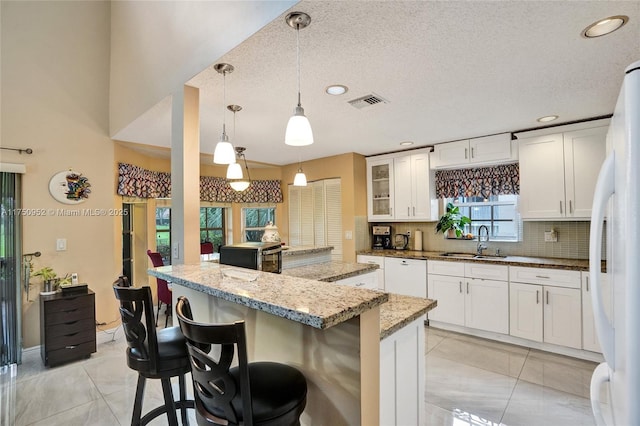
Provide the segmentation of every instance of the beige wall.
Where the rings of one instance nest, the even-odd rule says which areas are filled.
[[[23,209],[43,209],[45,216],[24,216],[23,248],[25,252],[41,251],[42,257],[34,259],[34,267],[51,266],[60,275],[77,272],[81,282],[86,282],[96,293],[96,314],[98,322],[111,322],[118,317],[111,286],[120,268],[115,235],[120,229],[120,217],[106,214],[97,216],[66,216],[62,213],[90,209],[111,209],[115,208],[113,145],[108,136],[108,119],[110,2],[2,2],[2,35],[2,117],[1,146],[34,149],[31,155],[2,150],[2,162],[26,164],[27,172],[23,177]],[[54,174],[71,168],[80,172],[89,179],[92,191],[88,200],[80,205],[67,205],[54,200],[49,193],[49,181]],[[40,281],[34,279],[29,298],[23,297],[23,328],[24,348],[40,344],[38,292],[42,290]],[[67,251],[56,251],[57,238],[67,239]]]

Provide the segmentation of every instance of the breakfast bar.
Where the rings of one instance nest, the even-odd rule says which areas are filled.
[[[400,346],[394,340],[410,329],[414,360],[424,359],[424,332],[420,317],[435,306],[435,302],[425,299],[402,297],[381,292],[280,274],[267,273],[215,263],[205,262],[197,265],[178,265],[161,267],[149,270],[149,274],[172,282],[174,300],[183,295],[191,302],[195,321],[221,323],[245,320],[247,328],[248,352],[250,361],[269,360],[287,363],[300,369],[308,381],[307,406],[301,420],[302,424],[361,425],[381,424],[381,416],[396,417],[393,408],[380,410],[381,392],[388,392],[386,381],[396,381],[395,366],[391,363],[387,369],[380,367],[396,358],[384,359],[388,351],[382,354],[381,347],[386,343],[391,351]],[[423,386],[408,386],[406,390],[411,395],[388,395],[389,402],[411,400],[414,414],[419,417],[423,407],[424,394],[423,366],[414,368],[414,382]]]

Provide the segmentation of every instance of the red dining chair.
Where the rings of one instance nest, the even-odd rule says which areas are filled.
[[[213,254],[214,252],[214,247],[213,243],[209,242],[205,242],[200,244],[200,253],[201,255],[208,254]]]
[[[168,319],[172,314],[172,293],[168,285],[167,281],[156,277],[157,283],[157,293],[158,303],[156,319],[156,327],[162,303],[166,305],[166,312],[165,327],[167,327]],[[165,266],[162,257],[159,253],[147,250],[147,254],[151,260],[154,267]]]

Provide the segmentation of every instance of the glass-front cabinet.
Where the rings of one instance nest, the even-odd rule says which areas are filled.
[[[367,165],[368,216],[369,221],[387,220],[393,218],[394,183],[393,180],[393,158],[378,159],[372,158],[367,158]]]

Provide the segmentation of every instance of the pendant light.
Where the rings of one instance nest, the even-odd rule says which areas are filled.
[[[236,161],[228,165],[226,176],[227,180],[235,180],[243,178],[242,168],[240,164]],[[233,139],[236,140],[236,112],[242,111],[242,107],[238,105],[228,105],[227,109],[233,112]],[[236,153],[234,153],[234,158],[236,157]]]
[[[226,133],[226,123],[225,119],[226,115],[223,110],[223,128],[221,137],[215,148],[213,159],[214,163],[219,164],[231,164],[236,162],[236,158],[233,147]],[[226,75],[233,72],[234,68],[232,65],[225,63],[214,64],[214,69],[219,73],[223,75],[223,105],[226,105]]]
[[[293,114],[288,122],[285,134],[285,145],[302,146],[313,144],[313,133],[309,121],[305,115],[301,104],[300,83],[300,66],[299,43],[299,30],[305,28],[310,24],[311,20],[310,16],[303,12],[292,12],[286,16],[285,20],[287,24],[296,30],[297,40],[297,75],[298,97],[298,102]]]
[[[306,176],[303,171],[301,167],[299,167],[298,171],[295,176],[294,179],[293,186],[307,186],[307,181]]]
[[[242,147],[237,147],[235,148],[237,155],[238,159],[243,159],[245,167],[247,174],[247,178],[231,179],[228,181],[232,189],[236,191],[241,192],[245,190],[249,187],[251,182],[250,179],[249,171],[244,152],[246,148]]]

